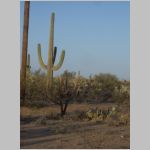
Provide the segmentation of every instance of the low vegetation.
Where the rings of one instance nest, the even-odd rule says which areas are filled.
[[[109,102],[120,103],[129,103],[130,95],[130,82],[128,81],[120,81],[116,76],[109,74],[99,74],[92,77],[86,78],[78,74],[77,76],[75,72],[70,72],[66,71],[62,74],[60,76],[54,77],[54,85],[53,89],[54,91],[53,98],[53,102],[49,100],[49,97],[47,96],[46,87],[46,75],[39,70],[38,70],[33,73],[28,71],[27,75],[26,96],[26,101],[24,105],[29,106],[33,106],[37,107],[48,106],[52,103],[58,102],[61,99],[69,99],[69,102],[72,103],[76,102],[81,103],[85,102],[90,103],[100,103],[104,102],[105,103]]]

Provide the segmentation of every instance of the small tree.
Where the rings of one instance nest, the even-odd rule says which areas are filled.
[[[49,93],[47,93],[49,100],[53,102],[55,104],[59,105],[60,107],[60,112],[62,117],[66,114],[67,108],[70,101],[71,101],[78,96],[78,91],[79,87],[78,84],[79,80],[77,80],[74,82],[71,81],[73,80],[68,80],[68,78],[67,73],[66,75],[62,77],[63,76],[58,77],[56,82],[58,82],[54,85],[53,90],[53,92],[52,90],[49,96]]]

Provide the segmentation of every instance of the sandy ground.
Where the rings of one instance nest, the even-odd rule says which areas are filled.
[[[113,126],[109,125],[105,122],[99,121],[91,121],[83,120],[85,121],[75,120],[77,121],[60,119],[58,120],[47,120],[47,121],[46,125],[40,125],[34,124],[36,118],[42,111],[44,115],[52,111],[51,109],[45,108],[40,109],[34,111],[28,108],[21,108],[21,116],[27,117],[26,119],[22,120],[21,119],[20,134],[20,148],[23,149],[55,149],[53,148],[61,149],[65,148],[66,149],[84,149],[94,148],[101,149],[129,149],[130,147],[130,132],[129,125],[125,126]],[[80,106],[71,105],[68,111],[75,111],[77,107],[81,110],[93,106],[89,106],[81,105]],[[106,106],[101,105],[101,107],[105,108]],[[53,107],[53,108],[53,112],[55,108]],[[30,119],[28,118],[30,115]]]

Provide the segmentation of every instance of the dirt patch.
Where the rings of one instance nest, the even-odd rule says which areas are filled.
[[[93,121],[85,120],[79,120],[73,121],[75,120],[57,119],[56,120],[48,119],[46,120],[46,124],[42,125],[38,124],[35,123],[39,116],[38,115],[42,116],[44,113],[44,115],[48,115],[50,109],[52,108],[45,108],[45,110],[43,114],[42,113],[43,108],[40,110],[28,110],[28,113],[23,113],[25,112],[21,111],[21,118],[24,117],[24,121],[23,118],[21,122],[20,133],[21,131],[20,138],[20,147],[25,149],[64,149],[84,149],[90,149],[88,148],[95,149],[129,149],[130,147],[130,130],[129,125],[115,126],[108,125],[107,122],[99,121],[91,120]],[[83,110],[87,110],[92,107],[99,107],[101,106],[94,105],[96,106],[82,105],[73,105],[69,107],[69,113],[74,113],[77,109],[78,111]],[[109,107],[111,106],[104,105],[101,108],[103,107],[104,109]],[[55,109],[54,107],[51,109]]]

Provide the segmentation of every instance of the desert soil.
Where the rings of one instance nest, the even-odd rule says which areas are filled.
[[[41,125],[35,124],[35,120],[42,114],[45,115],[50,112],[53,111],[58,110],[58,108],[52,107],[51,109],[49,108],[44,108],[32,110],[28,108],[21,108],[21,118],[23,117],[25,119],[21,119],[20,125],[20,148],[23,149],[79,149],[90,149],[88,148],[95,149],[129,149],[130,147],[130,130],[129,125],[125,126],[112,126],[102,121],[75,120],[77,121],[63,119],[55,120],[47,120],[47,122],[45,125]],[[68,112],[75,111],[76,109],[79,110],[84,110],[93,107],[92,105],[79,105],[80,104],[76,105],[69,106]],[[105,108],[110,104],[107,104],[103,105],[96,105],[96,107],[101,107]]]

